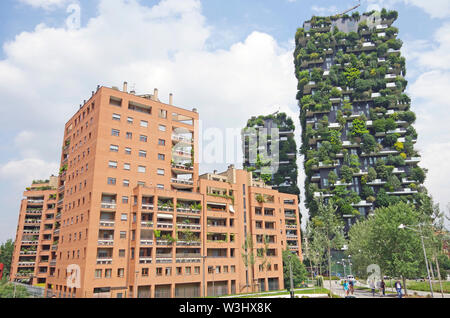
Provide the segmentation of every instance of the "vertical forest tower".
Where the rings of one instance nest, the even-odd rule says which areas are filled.
[[[398,29],[392,25],[397,18],[397,12],[383,10],[379,12],[374,11],[361,15],[356,12],[351,15],[342,15],[331,17],[314,17],[297,30],[296,37],[295,62],[302,130],[302,153],[305,157],[304,166],[306,174],[305,188],[306,204],[312,217],[317,211],[317,199],[322,198],[326,202],[332,197],[338,207],[337,212],[344,218],[347,230],[358,218],[367,216],[377,207],[386,206],[400,201],[417,202],[426,191],[423,186],[426,170],[419,167],[420,156],[414,148],[418,136],[412,125],[417,118],[411,110],[411,99],[404,93],[407,83],[404,77],[406,73],[405,58],[401,56],[402,41],[397,38]]]

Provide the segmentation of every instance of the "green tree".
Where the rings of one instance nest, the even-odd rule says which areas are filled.
[[[11,239],[9,240],[8,240],[0,246],[0,263],[4,263],[4,271],[3,276],[7,276],[10,274],[11,264],[13,254],[14,250],[14,243]]]
[[[338,207],[334,204],[333,200],[329,200],[328,205],[324,204],[322,198],[318,203],[318,211],[317,215],[312,218],[313,230],[319,232],[319,235],[322,235],[324,239],[328,258],[328,270],[330,282],[331,287],[331,249],[339,249],[343,246],[345,241],[343,233],[343,223],[336,213]]]
[[[282,251],[283,267],[284,284],[285,288],[290,288],[290,262],[292,262],[292,272],[294,288],[299,285],[307,279],[307,271],[304,264],[300,261],[299,257],[287,249]]]

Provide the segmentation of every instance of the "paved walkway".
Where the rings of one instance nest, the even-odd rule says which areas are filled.
[[[354,289],[354,296],[357,298],[396,298],[397,296],[395,288],[386,287],[386,292],[393,292],[393,294],[386,293],[386,296],[380,296],[379,292],[376,292],[374,297],[372,294],[371,290],[362,290]],[[345,298],[345,294],[343,288],[339,283],[339,281],[331,281],[331,288],[333,293],[338,295]],[[420,296],[427,296],[432,294],[429,292],[420,291],[408,290],[408,295],[413,295],[416,293]],[[440,291],[434,291],[434,298],[442,298]],[[357,282],[356,286],[369,288],[369,286],[363,283]],[[324,281],[324,287],[330,289],[329,281]],[[450,298],[450,294],[444,294],[444,298]],[[404,288],[401,293],[404,295]]]

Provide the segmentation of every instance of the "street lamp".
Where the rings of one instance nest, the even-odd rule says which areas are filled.
[[[293,254],[291,251],[289,254],[289,262],[290,280],[290,296],[291,298],[295,298],[294,290],[293,285],[293,279],[292,264],[292,260]]]
[[[351,266],[352,266],[351,259],[351,255],[348,256],[349,260],[348,259],[349,263],[350,275],[352,275],[352,271]]]
[[[406,228],[419,233],[421,238],[422,247],[423,249],[426,266],[428,278],[430,289],[431,294],[432,298],[434,297],[433,292],[431,280],[430,276],[430,272],[428,263],[426,251],[424,243],[424,237],[422,231],[422,224],[420,224],[418,225],[419,231],[409,226],[403,225],[405,224],[400,224],[398,228],[399,229],[404,229]]]

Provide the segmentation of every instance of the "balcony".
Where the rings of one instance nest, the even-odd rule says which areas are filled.
[[[154,223],[151,221],[141,221],[141,227],[149,228],[153,227]]]
[[[106,227],[111,228],[115,226],[115,221],[113,220],[100,220],[100,227]]]
[[[400,190],[402,191],[387,192],[387,194],[392,195],[404,195],[417,194],[418,192],[419,191],[415,191],[409,188],[405,188],[405,189]]]
[[[175,164],[175,163],[171,165],[173,173],[186,173],[193,172],[194,168],[191,163],[187,164],[183,165],[184,164]]]
[[[150,257],[140,257],[139,259],[139,263],[142,264],[151,264],[153,259]]]
[[[114,244],[114,239],[112,238],[108,239],[99,239],[98,241],[98,245],[101,246],[113,246]]]
[[[415,164],[420,162],[421,160],[421,158],[419,157],[413,157],[405,159],[405,163],[410,164]]]
[[[192,179],[182,179],[172,178],[171,180],[173,188],[191,188],[195,185],[194,184]]]
[[[297,225],[290,224],[286,224],[286,229],[295,229],[293,230],[297,229]]]
[[[156,263],[172,263],[172,253],[157,253],[155,259],[156,257]]]
[[[157,224],[157,228],[164,229],[171,229],[173,228],[173,224],[171,223],[162,222],[158,222]]]
[[[49,264],[51,265],[49,266],[56,266],[57,261],[55,260],[51,260]]]
[[[102,257],[98,256],[97,259],[97,265],[108,265],[112,264],[112,256],[106,257]]]
[[[154,209],[154,205],[152,204],[146,204],[142,203],[141,208],[143,210],[152,210]]]
[[[30,267],[35,266],[36,262],[18,262],[18,266],[25,267]]]
[[[200,246],[201,244],[201,242],[199,241],[186,241],[180,240],[176,242],[176,245],[179,246]]]
[[[199,224],[189,224],[181,223],[177,223],[177,227],[180,229],[186,229],[197,230],[201,230],[201,225]]]
[[[101,208],[104,209],[115,210],[117,205],[115,204],[117,203],[107,202],[102,202],[101,204]]]
[[[153,244],[153,239],[140,239],[140,245],[143,246],[152,246]]]
[[[177,143],[191,144],[193,143],[193,139],[191,138],[178,135],[172,135],[172,141],[176,142]]]

